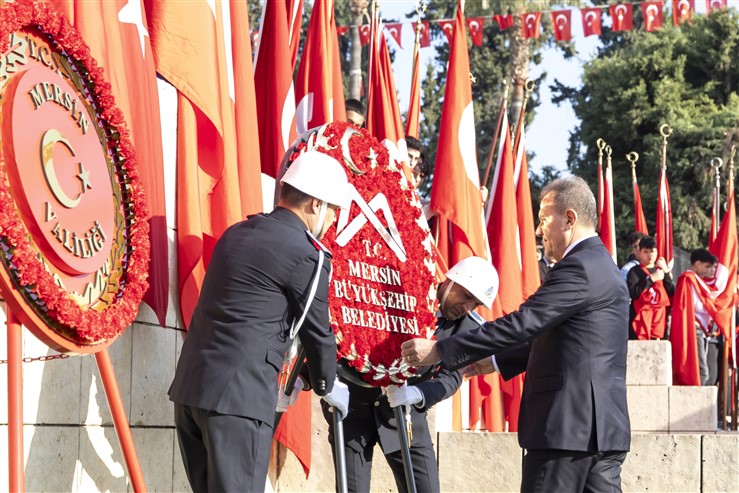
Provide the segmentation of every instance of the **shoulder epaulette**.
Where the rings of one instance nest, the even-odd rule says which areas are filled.
[[[323,251],[325,255],[329,258],[333,257],[332,256],[331,252],[313,235],[310,231],[306,230],[305,232],[311,244],[315,247],[317,251]]]

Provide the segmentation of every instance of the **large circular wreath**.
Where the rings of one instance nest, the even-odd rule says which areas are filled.
[[[100,311],[81,305],[66,291],[58,286],[33,247],[33,240],[27,232],[15,203],[9,183],[5,161],[0,152],[0,243],[7,268],[29,302],[46,321],[56,324],[82,341],[93,343],[118,336],[134,319],[148,284],[146,280],[149,260],[148,223],[142,219],[148,216],[145,196],[139,181],[136,157],[122,113],[114,102],[109,83],[104,80],[103,71],[92,57],[89,48],[66,18],[46,4],[24,1],[4,2],[0,8],[0,48],[7,53],[11,34],[26,28],[47,36],[49,41],[75,61],[72,66],[85,82],[88,98],[95,109],[98,122],[105,130],[108,152],[116,166],[123,199],[122,207],[126,218],[126,234],[129,245],[123,263],[125,273],[120,285],[122,290],[112,304]]]
[[[436,302],[435,263],[431,236],[417,195],[397,162],[391,158],[386,148],[365,130],[343,122],[335,122],[309,131],[292,145],[286,156],[286,167],[306,150],[317,150],[330,155],[346,166],[350,181],[366,204],[378,197],[386,199],[392,218],[385,217],[382,207],[375,211],[376,225],[380,225],[390,234],[395,228],[401,239],[405,260],[401,260],[391,249],[357,202],[353,201],[344,225],[363,215],[367,221],[343,246],[337,242],[337,228],[330,228],[322,242],[331,252],[333,271],[329,293],[330,319],[337,338],[338,355],[370,385],[383,386],[402,383],[416,373],[402,361],[400,346],[404,340],[416,337],[432,338],[435,325]],[[347,312],[362,318],[361,312],[372,318],[372,323],[364,318],[346,322]],[[357,270],[363,263],[368,270],[363,278],[357,279]],[[388,282],[392,275],[403,282]],[[370,244],[377,246],[368,258]]]

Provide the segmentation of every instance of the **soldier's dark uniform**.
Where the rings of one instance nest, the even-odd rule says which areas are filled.
[[[340,374],[340,379],[347,382],[350,392],[349,411],[343,422],[348,492],[370,492],[370,477],[374,446],[378,441],[393,472],[398,490],[403,493],[407,491],[403,464],[394,411],[389,405],[387,398],[378,387],[364,387],[345,380]],[[409,385],[414,385],[422,392],[424,399],[424,408],[411,405],[412,441],[410,450],[417,493],[432,493],[440,491],[438,469],[427,420],[427,408],[453,395],[463,382],[460,373],[441,368],[431,380],[418,377],[419,383],[409,380]],[[485,322],[475,311],[453,322],[440,317],[437,322],[436,339],[443,339],[459,331],[470,330]],[[332,416],[328,410],[329,406],[322,401],[324,415],[329,425],[329,439],[333,451],[334,443]]]
[[[288,209],[278,207],[270,214],[255,216],[230,227],[218,241],[208,267],[198,303],[192,318],[169,394],[175,405],[175,419],[182,456],[191,485],[195,491],[263,491],[268,468],[278,390],[278,374],[282,367],[283,356],[291,344],[289,337],[291,322],[302,315],[322,246],[307,235],[305,223]],[[335,337],[329,323],[327,302],[330,255],[326,254],[320,273],[319,287],[298,335],[306,352],[313,390],[322,397],[332,390],[336,369],[336,350]]]

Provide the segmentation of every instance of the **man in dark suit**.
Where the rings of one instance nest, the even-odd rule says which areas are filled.
[[[333,223],[338,206],[347,207],[349,200],[348,181],[343,166],[328,155],[309,150],[296,158],[281,180],[283,188],[280,202],[272,213],[255,216],[229,227],[216,244],[184,344],[169,395],[175,406],[175,421],[181,453],[191,487],[195,492],[216,491],[251,492],[265,489],[278,393],[278,375],[296,332],[306,352],[313,390],[346,414],[348,392],[343,384],[335,383],[336,359],[335,337],[328,320],[328,280],[331,268],[330,255],[318,241]]]
[[[407,492],[401,449],[393,407],[409,405],[412,428],[412,439],[410,454],[417,493],[434,493],[440,491],[438,469],[427,420],[427,409],[454,394],[461,384],[462,378],[459,372],[436,367],[423,369],[418,376],[409,380],[405,386],[389,386],[386,396],[380,387],[372,387],[350,373],[344,373],[349,389],[349,415],[343,421],[348,492],[370,492],[372,458],[375,444],[379,442],[388,463],[392,469],[399,492]],[[490,261],[477,257],[469,257],[457,263],[446,274],[447,279],[440,284],[437,290],[441,315],[437,323],[436,338],[440,340],[458,332],[478,327],[484,320],[472,310],[481,305],[490,308],[497,292],[498,276]],[[324,402],[324,414],[329,424],[329,441],[334,448],[333,421]]]
[[[508,378],[526,370],[519,422],[519,443],[526,451],[523,463],[521,491],[621,491],[621,467],[630,445],[630,429],[625,386],[629,296],[618,269],[595,231],[597,220],[595,199],[587,184],[580,178],[573,177],[554,181],[543,189],[537,234],[542,237],[546,256],[555,261],[540,288],[514,312],[480,327],[437,342],[415,339],[402,343],[402,355],[409,364],[426,365],[439,361],[450,369],[469,367],[463,373],[470,375],[492,372],[496,365],[502,376]],[[521,342],[528,342],[528,348],[509,350]]]

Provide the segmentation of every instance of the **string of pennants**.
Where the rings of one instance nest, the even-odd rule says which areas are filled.
[[[646,31],[651,32],[660,29],[663,25],[663,13],[664,3],[660,0],[651,0],[640,2],[622,3],[606,6],[579,9],[582,17],[583,32],[585,36],[600,35],[603,12],[607,9],[612,21],[612,31],[632,31],[634,7],[640,5]],[[519,14],[497,14],[485,17],[470,17],[465,20],[473,43],[477,46],[482,46],[484,22],[488,19],[497,24],[502,31],[514,26],[514,15],[520,15],[522,19],[522,38],[539,38],[541,33],[541,22],[542,14],[550,13],[552,21],[554,38],[558,41],[569,41],[572,37],[572,9],[554,11],[530,12]],[[455,19],[443,19],[432,21],[422,21],[419,36],[419,43],[421,48],[431,46],[429,27],[430,22],[439,24],[447,39],[451,43]],[[672,0],[672,10],[673,24],[677,26],[690,21],[695,12],[695,0]],[[402,30],[404,23],[387,23],[384,27],[401,48]],[[709,13],[715,10],[726,8],[728,0],[706,0],[706,11]],[[370,25],[360,25],[358,31],[362,47],[370,42]],[[338,35],[345,35],[352,26],[337,26]]]

